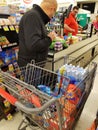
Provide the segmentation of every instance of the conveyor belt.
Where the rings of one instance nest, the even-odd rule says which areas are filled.
[[[96,35],[95,35],[93,36],[92,37],[87,39],[75,44],[71,45],[66,49],[55,53],[56,52],[54,52],[49,55],[52,55],[48,57],[51,61],[53,63],[50,63],[49,69],[53,70],[53,71],[58,69],[58,68],[64,64],[64,56],[69,55],[67,56],[74,57],[74,59],[75,57],[74,64],[79,64],[77,63],[81,61],[81,63],[85,61],[87,62],[83,65],[82,63],[81,66],[84,66],[88,64],[98,53],[98,36]]]
[[[84,39],[86,40],[81,41],[78,43],[71,45],[66,49],[58,52],[50,51],[49,51],[48,55],[49,57],[53,57],[55,59],[59,58],[65,55],[69,55],[75,52],[88,45],[92,44],[92,42],[98,41],[98,36],[95,35],[90,38]]]

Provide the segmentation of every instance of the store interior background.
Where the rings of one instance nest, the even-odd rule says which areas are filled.
[[[66,7],[64,6],[68,7],[70,4],[77,5],[81,8],[91,11],[91,13],[96,14],[94,13],[98,13],[98,0],[57,0],[58,2],[58,10],[60,6],[61,7]],[[23,1],[27,1],[25,0],[0,0],[0,5],[10,5],[8,4],[12,5],[10,4],[14,5],[25,6],[26,8],[29,7],[31,8],[32,6],[32,4],[38,4],[39,5],[40,4],[42,0],[33,0],[29,3],[31,4],[27,4]],[[93,8],[90,8],[91,7]]]
[[[70,4],[77,5],[81,8],[80,12],[82,13],[86,13],[87,10],[88,15],[90,12],[90,16],[92,19],[93,20],[98,12],[98,0],[57,0],[58,2],[58,7],[57,12],[60,8],[65,7],[63,8],[68,8],[68,7]],[[18,6],[19,8],[19,10],[24,10],[24,12],[30,8],[32,8],[33,3],[34,4],[38,4],[38,5],[40,4],[42,0],[31,0],[30,4],[25,3],[26,0],[0,0],[0,4],[1,6],[4,5],[4,6],[11,5]],[[2,8],[0,8],[0,13],[5,13],[6,11]],[[9,10],[6,12],[9,13]]]
[[[96,79],[95,77],[94,87],[86,103],[81,116],[79,120],[75,129],[76,130],[85,130],[90,126],[94,119],[95,118],[96,112],[98,108],[98,100],[97,102],[98,96],[98,86],[97,88],[98,84],[98,70],[97,68]],[[73,5],[77,5],[81,8],[87,10],[91,12],[90,17],[91,15],[92,21],[95,17],[97,13],[98,15],[98,0],[58,0],[59,5],[58,8],[66,6],[67,7],[71,4],[73,3]],[[0,121],[0,130],[17,130],[17,128],[22,118],[23,117],[19,114],[17,114],[12,120],[8,121],[4,120]],[[21,9],[25,7],[26,8],[31,8],[31,5],[34,4],[40,4],[41,0],[33,0],[32,3],[28,4],[26,4],[22,1],[24,0],[0,0],[0,5],[13,4],[17,4],[19,5]],[[94,61],[98,63],[98,55],[94,60]],[[84,10],[81,11],[84,12]]]

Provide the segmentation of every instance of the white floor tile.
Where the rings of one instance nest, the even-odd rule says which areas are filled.
[[[0,123],[0,130],[17,130],[20,123],[22,119],[22,117],[20,113],[14,115],[12,120],[8,121],[9,120],[1,120]]]

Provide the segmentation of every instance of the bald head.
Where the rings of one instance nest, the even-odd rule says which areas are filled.
[[[52,5],[50,4],[57,6],[57,0],[42,0],[41,4],[42,2],[43,4],[46,3]]]
[[[51,18],[52,18],[55,13],[57,9],[57,0],[42,0],[42,1],[40,6],[47,15]]]

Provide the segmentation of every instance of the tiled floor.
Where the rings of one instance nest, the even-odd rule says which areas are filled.
[[[80,118],[76,125],[75,130],[85,130],[90,127],[91,124],[95,117],[97,109],[98,109],[98,68],[97,70],[96,76],[95,78],[93,90],[92,90],[86,103]],[[0,121],[0,130],[17,130],[20,123],[22,119],[22,117],[20,113],[16,114],[13,118],[13,120],[9,121],[4,120]],[[98,62],[98,55],[95,59],[96,62]],[[28,130],[30,130],[30,128],[25,129]],[[31,129],[34,130],[36,129]]]

